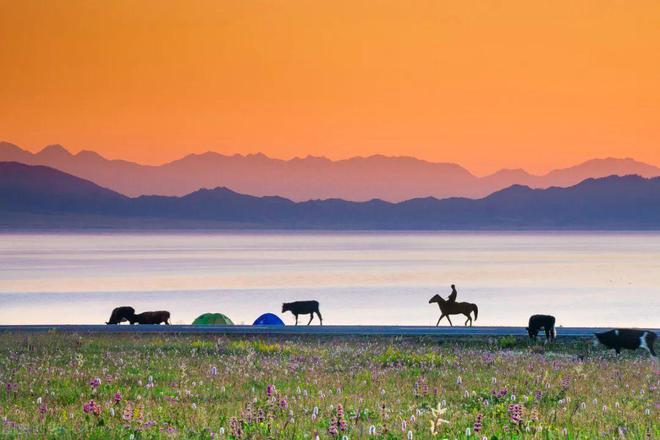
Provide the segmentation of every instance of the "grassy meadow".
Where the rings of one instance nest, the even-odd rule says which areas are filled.
[[[150,439],[154,438],[193,439],[497,439],[660,438],[658,387],[660,369],[645,352],[625,353],[618,357],[583,340],[560,340],[555,345],[531,344],[523,338],[482,338],[291,337],[117,334],[101,335],[47,333],[41,334],[0,334],[0,438]]]

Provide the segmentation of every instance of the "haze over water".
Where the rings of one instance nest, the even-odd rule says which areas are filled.
[[[660,327],[660,233],[365,233],[271,232],[256,233],[228,232],[216,233],[0,234],[0,324],[102,324],[115,306],[132,305],[137,311],[169,309],[173,323],[188,323],[204,312],[223,312],[235,322],[249,324],[264,311],[278,313],[288,325],[293,323],[293,315],[280,313],[282,302],[310,299],[319,299],[325,324],[377,324],[434,325],[439,315],[438,307],[427,302],[435,292],[447,297],[451,283],[458,285],[459,301],[477,302],[480,310],[476,325],[524,325],[531,313],[555,314],[559,326],[621,326]],[[462,325],[464,320],[459,315],[453,318],[454,325]]]

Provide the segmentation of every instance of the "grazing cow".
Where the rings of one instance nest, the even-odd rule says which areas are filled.
[[[596,346],[600,343],[610,349],[614,349],[618,355],[622,348],[634,350],[640,347],[647,350],[651,356],[656,357],[653,345],[657,335],[652,331],[633,329],[616,329],[605,332],[595,333],[594,346]]]
[[[105,324],[119,324],[123,322],[129,321],[135,314],[134,308],[127,306],[116,307],[112,312],[109,321]]]
[[[529,318],[528,327],[525,328],[528,332],[530,339],[536,340],[538,334],[540,329],[543,328],[546,336],[546,340],[552,342],[556,339],[555,317],[550,315],[533,315]]]
[[[152,311],[150,312],[145,312],[135,315],[129,319],[131,325],[135,323],[142,324],[159,324],[164,323],[167,325],[171,324],[169,323],[170,316],[170,312],[166,311]]]
[[[293,313],[295,317],[296,321],[296,325],[298,325],[298,315],[310,314],[310,319],[307,325],[309,325],[312,321],[315,313],[317,314],[320,321],[320,325],[322,325],[322,317],[319,310],[319,301],[299,301],[288,303],[283,303],[282,308],[282,313],[289,311]]]

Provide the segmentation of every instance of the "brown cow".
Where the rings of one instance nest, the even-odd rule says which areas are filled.
[[[152,311],[148,312],[145,312],[138,314],[133,315],[129,320],[131,325],[135,323],[142,324],[158,324],[165,323],[166,325],[170,325],[169,318],[170,320],[170,312],[166,311]]]

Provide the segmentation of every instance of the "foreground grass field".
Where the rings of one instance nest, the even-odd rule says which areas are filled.
[[[320,337],[226,337],[191,335],[77,335],[53,334],[0,334],[1,438],[71,438],[324,439],[413,439],[618,438],[645,439],[660,438],[658,393],[659,367],[643,352],[616,357],[581,340],[562,341],[552,346],[531,345],[521,338],[471,339]]]

